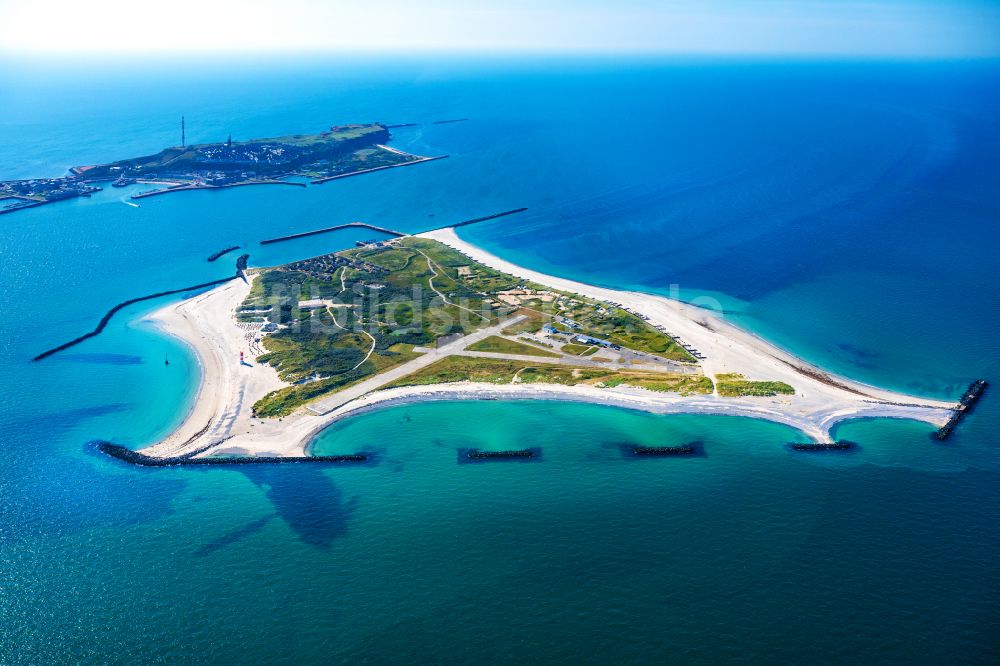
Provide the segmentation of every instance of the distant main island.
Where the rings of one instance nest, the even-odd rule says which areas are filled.
[[[107,164],[72,167],[68,176],[0,182],[0,214],[79,197],[87,197],[100,190],[94,183],[109,182],[115,187],[126,187],[137,183],[158,186],[153,189],[132,194],[132,200],[179,191],[268,184],[305,186],[305,182],[285,180],[291,177],[309,178],[314,185],[350,176],[441,159],[448,156],[427,157],[410,154],[385,145],[391,138],[388,125],[377,123],[338,125],[317,134],[300,134],[235,142],[230,135],[225,142],[186,145],[182,130],[182,145],[168,148],[152,155],[121,160]]]

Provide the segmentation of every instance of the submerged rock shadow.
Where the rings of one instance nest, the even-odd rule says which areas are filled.
[[[78,353],[76,354],[64,354],[57,358],[61,362],[87,363],[94,364],[119,365],[139,365],[145,362],[141,356],[111,353]]]
[[[238,529],[231,531],[208,543],[195,551],[194,556],[199,558],[207,556],[229,545],[236,543],[244,538],[261,530],[276,516],[270,515],[251,522]]]
[[[337,539],[346,535],[348,522],[356,507],[356,500],[345,500],[343,493],[319,467],[308,465],[253,465],[241,466],[238,470],[257,486],[266,490],[266,495],[280,517],[294,530],[303,542],[326,549]]]

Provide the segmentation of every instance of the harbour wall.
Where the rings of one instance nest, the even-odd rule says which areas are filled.
[[[306,187],[306,183],[276,180],[264,180],[260,181],[254,181],[242,182],[220,185],[196,184],[182,185],[168,188],[137,193],[129,197],[134,200],[176,192],[198,190],[219,190],[238,187],[260,185],[284,185],[302,187]]]
[[[362,222],[353,222],[326,228],[298,233],[269,239],[260,241],[260,245],[265,245],[307,237],[349,228],[366,228],[392,236],[401,237],[407,235],[401,232],[376,226]]]
[[[311,181],[312,184],[322,184],[331,181],[381,171],[444,159],[449,157],[449,155],[441,155],[443,156],[425,157],[415,160],[398,164],[388,165],[370,168],[342,174],[320,178]]]

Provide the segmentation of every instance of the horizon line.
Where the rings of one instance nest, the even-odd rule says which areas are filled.
[[[486,57],[541,57],[550,58],[573,57],[648,59],[737,60],[833,61],[840,60],[863,61],[868,60],[891,61],[975,61],[1000,60],[1000,52],[966,53],[940,52],[935,53],[887,52],[773,50],[755,50],[725,51],[719,50],[621,49],[597,49],[509,47],[422,46],[391,49],[359,46],[261,50],[257,49],[213,49],[143,50],[96,49],[78,50],[6,49],[0,44],[0,59],[6,58],[32,60],[99,59],[127,57],[144,59],[213,57],[248,59],[294,58],[350,55],[372,57],[453,56],[457,54]]]

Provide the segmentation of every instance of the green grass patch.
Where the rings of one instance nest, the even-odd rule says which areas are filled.
[[[748,380],[738,373],[724,373],[716,375],[716,384],[719,395],[729,397],[747,396],[760,397],[769,397],[781,394],[786,395],[792,395],[796,392],[793,387],[783,382],[777,381],[756,381]]]
[[[624,384],[653,391],[678,393],[682,395],[701,394],[711,394],[713,390],[713,384],[710,378],[702,375],[655,373],[638,373],[622,372],[616,374],[603,382],[605,386],[615,386]]]
[[[559,357],[558,354],[514,340],[497,336],[491,336],[469,346],[467,350],[474,351],[503,353],[549,357]]]
[[[568,343],[561,346],[561,351],[567,354],[579,356],[588,356],[596,353],[599,349],[598,347],[591,345],[585,345],[574,343]]]
[[[558,365],[499,359],[450,356],[395,382],[388,387],[448,383],[467,381],[486,383],[511,383],[515,375],[523,382],[556,383],[569,385],[599,379],[609,373],[600,369],[576,368]]]
[[[312,400],[345,387],[362,380],[373,372],[365,372],[363,366],[356,371],[304,384],[287,387],[273,391],[254,403],[252,410],[254,415],[261,418],[275,418],[289,415],[301,406]]]
[[[504,330],[507,335],[539,330],[545,322],[555,323],[564,316],[581,324],[581,332],[628,348],[678,360],[694,360],[680,346],[636,316],[579,295],[560,292],[491,269],[436,241],[408,237],[379,248],[356,248],[296,262],[283,267],[260,270],[238,315],[242,321],[267,321],[281,325],[281,329],[264,337],[265,353],[258,359],[273,366],[283,380],[297,384],[268,395],[254,406],[263,415],[283,415],[314,398],[339,389],[414,357],[413,345],[433,346],[440,337],[468,333],[518,312],[527,319]],[[622,374],[611,370],[517,363],[505,365],[469,358],[443,360],[423,374],[408,380],[430,383],[471,379],[478,381],[511,381],[516,373],[520,381],[544,381],[562,383],[625,381]],[[559,354],[496,335],[473,346],[472,350],[556,358]],[[702,390],[703,386],[666,379],[631,377],[650,390]],[[319,298],[352,305],[336,308],[338,328],[327,310],[300,310],[299,301]],[[501,304],[498,295],[513,290],[527,290],[528,306]],[[784,384],[744,383],[735,391],[783,392]],[[571,343],[562,348],[568,353],[588,356],[600,351],[598,347]],[[361,328],[375,338],[375,352],[362,364],[373,343]],[[365,159],[378,155],[369,151]]]
[[[468,381],[483,383],[508,384],[513,382],[515,375],[521,383],[540,383],[570,385],[583,384],[610,387],[626,384],[654,391],[673,392],[684,394],[707,394],[712,392],[712,382],[706,376],[671,373],[621,372],[599,368],[578,368],[542,363],[454,356],[450,356],[397,381],[388,386],[392,387],[449,383]]]

